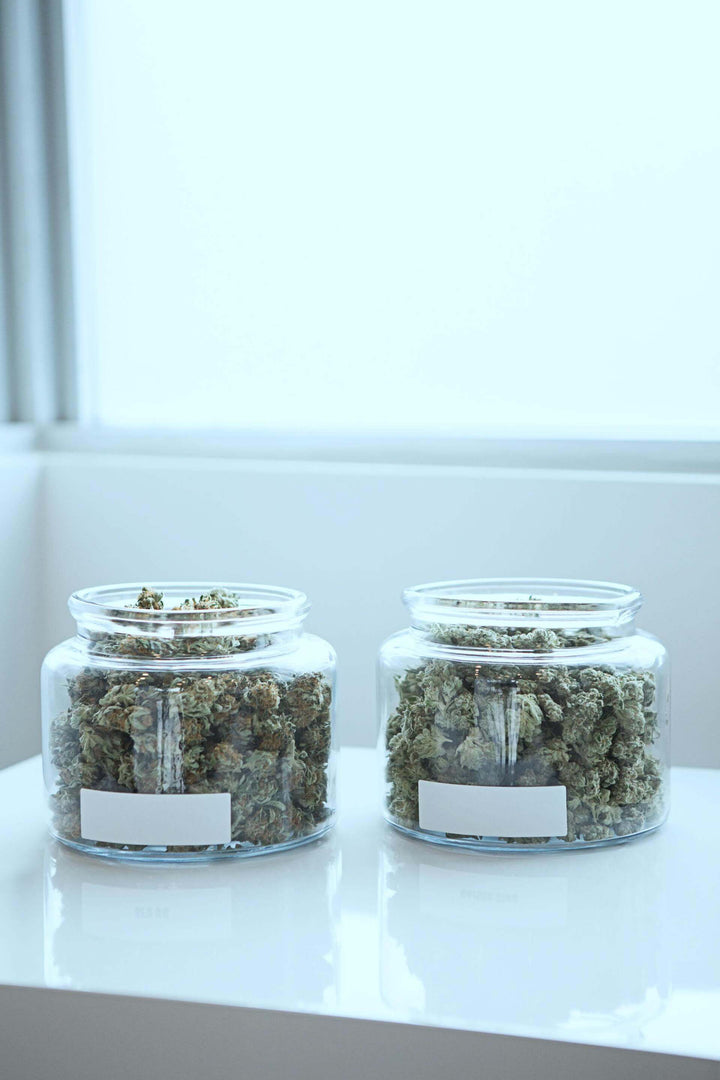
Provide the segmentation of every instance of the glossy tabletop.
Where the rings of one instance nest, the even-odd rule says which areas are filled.
[[[115,993],[391,1021],[720,1058],[720,771],[674,769],[670,822],[657,833],[629,844],[586,852],[485,855],[435,847],[400,836],[379,818],[374,752],[350,748],[342,752],[339,777],[340,813],[338,828],[319,842],[283,854],[184,866],[139,866],[102,860],[71,851],[47,838],[39,759],[31,759],[0,773],[0,984]]]

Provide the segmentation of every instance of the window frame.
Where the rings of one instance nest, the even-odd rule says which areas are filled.
[[[71,257],[72,231],[69,204],[69,177],[62,4],[40,0],[0,0],[0,268],[4,290],[0,304],[0,420],[39,423],[77,418],[74,336],[75,295]]]

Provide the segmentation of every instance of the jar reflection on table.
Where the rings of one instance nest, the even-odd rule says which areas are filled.
[[[336,999],[338,947],[334,927],[340,880],[340,857],[335,838],[329,835],[314,845],[262,860],[248,860],[240,867],[225,860],[201,866],[126,866],[105,860],[90,859],[49,840],[45,857],[45,981],[51,987],[209,1000],[230,1000],[258,1006],[317,1008]]]
[[[487,855],[480,863],[474,854],[422,846],[389,833],[379,858],[381,910],[381,992],[386,1005],[409,1016],[422,1015],[424,1022],[445,1023],[509,1032],[514,1030],[598,1042],[615,1039],[620,1030],[632,1041],[644,1023],[661,1013],[670,989],[665,857],[661,837],[650,837],[631,848],[609,849],[582,856],[551,854],[526,860]]]

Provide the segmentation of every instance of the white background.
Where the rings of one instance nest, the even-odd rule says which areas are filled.
[[[717,431],[720,412],[720,352],[717,329],[720,162],[720,70],[716,61],[720,11],[714,0],[577,3],[573,0],[328,2],[198,3],[193,0],[74,0],[67,26],[71,78],[74,210],[80,268],[79,328],[85,355],[85,417],[116,425],[408,429],[476,432],[500,425],[523,431]]]

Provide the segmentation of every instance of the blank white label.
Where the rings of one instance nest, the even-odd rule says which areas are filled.
[[[422,780],[419,783],[419,822],[421,828],[437,832],[489,837],[527,837],[562,836],[567,833],[567,811],[566,788],[562,786],[532,787],[504,787],[446,784]]]
[[[81,788],[81,834],[84,839],[125,845],[176,846],[225,844],[231,841],[231,797],[229,793],[195,794],[146,794],[107,792]]]

